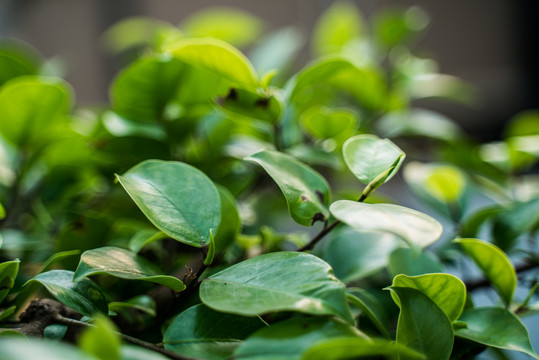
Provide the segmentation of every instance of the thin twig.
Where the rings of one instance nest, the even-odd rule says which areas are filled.
[[[117,332],[118,335],[125,341],[133,344],[153,351],[158,352],[172,359],[177,360],[196,360],[192,358],[186,357],[153,344],[133,337]],[[78,327],[95,327],[95,325],[77,320],[65,317],[59,314],[58,314],[52,319],[57,323],[69,326]]]

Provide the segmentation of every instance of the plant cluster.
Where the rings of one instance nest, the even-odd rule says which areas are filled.
[[[539,222],[538,182],[531,172],[538,156],[539,112],[527,111],[510,119],[501,141],[479,145],[444,115],[416,107],[430,97],[467,104],[474,100],[474,88],[455,77],[438,72],[436,61],[423,55],[417,43],[428,26],[428,16],[418,8],[381,10],[368,23],[352,3],[336,2],[316,22],[310,44],[315,58],[293,75],[288,76],[305,38],[294,28],[279,29],[261,38],[262,22],[251,15],[232,9],[206,10],[188,18],[178,27],[155,19],[135,18],[119,22],[104,34],[103,41],[126,65],[110,84],[110,105],[73,108],[73,89],[58,74],[57,62],[44,60],[30,47],[4,41],[0,47],[0,237],[0,355],[5,360],[25,360],[39,355],[48,359],[341,359],[362,358],[415,359],[469,359],[483,352],[508,359],[510,349],[538,359],[521,318],[538,310],[535,269],[539,263],[536,232]],[[398,204],[413,196],[430,215]],[[474,296],[485,291],[495,297],[490,305]],[[393,198],[377,190],[392,187]],[[250,47],[249,57],[237,49]]]

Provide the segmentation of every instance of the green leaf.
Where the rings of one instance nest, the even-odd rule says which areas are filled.
[[[215,236],[215,244],[217,253],[221,252],[234,241],[241,228],[241,221],[236,200],[229,190],[221,186],[216,186],[220,197],[221,209],[221,216],[220,223]]]
[[[202,304],[199,304],[189,308],[176,317],[165,332],[163,340],[165,348],[185,356],[210,360],[217,360],[229,358],[242,341],[255,331],[265,325],[260,319],[216,312]]]
[[[36,75],[38,72],[39,64],[42,60],[40,55],[31,47],[24,43],[4,38],[0,40],[0,85],[2,85],[9,80],[20,76],[29,75]]]
[[[338,219],[350,226],[358,230],[365,231],[384,231],[393,233],[400,236],[410,244],[425,247],[433,243],[441,236],[443,229],[440,223],[429,216],[417,211],[401,206],[389,204],[372,204],[360,203],[347,200],[342,200],[334,203],[330,206],[331,213]]]
[[[340,52],[344,47],[352,41],[357,40],[363,35],[364,29],[364,22],[363,17],[358,8],[351,2],[340,1],[334,3],[326,10],[322,14],[316,23],[313,31],[312,46],[314,51],[318,56],[336,53]]]
[[[404,152],[388,139],[381,139],[374,135],[357,135],[347,140],[343,146],[343,157],[348,167],[351,171],[363,184],[368,185],[377,179],[378,184],[372,190],[391,179],[396,173],[404,160],[405,156]],[[382,174],[386,175],[381,179],[378,177]]]
[[[146,349],[139,346],[127,345],[127,344],[121,347],[121,360],[169,360],[169,357],[156,352],[155,351]]]
[[[467,339],[489,346],[502,349],[518,351],[526,354],[538,360],[539,357],[531,346],[528,331],[522,322],[514,314],[507,310],[497,307],[491,307],[489,308],[479,308],[466,311],[461,316],[460,320],[466,322],[466,328],[459,329],[455,331],[455,335]]]
[[[517,285],[517,277],[513,266],[510,260],[504,252],[494,245],[477,239],[458,239],[454,242],[460,244],[465,253],[474,260],[501,297],[507,307],[510,305]]]
[[[442,360],[449,359],[453,345],[453,331],[451,323],[444,312],[427,296],[415,289],[410,288],[390,287],[389,289],[397,295],[399,299],[401,309],[397,326],[397,343],[407,346],[425,355],[427,359],[437,359]]]
[[[281,117],[283,110],[283,106],[280,94],[275,91],[267,91],[262,94],[255,92],[241,89],[231,88],[226,96],[217,98],[217,102],[232,118],[239,115],[245,117],[249,120],[252,118],[271,123],[277,123]]]
[[[4,262],[0,264],[0,305],[7,296],[10,290],[13,288],[19,269],[20,260],[16,258],[16,260]]]
[[[307,350],[303,355],[302,360],[341,360],[362,357],[373,357],[384,356],[388,358],[396,358],[404,360],[425,359],[425,356],[404,345],[391,341],[380,339],[367,339],[355,337],[338,337],[318,342]]]
[[[121,184],[142,211],[155,226],[169,236],[183,243],[196,247],[201,247],[209,243],[210,229],[216,231],[220,221],[220,202],[219,195],[213,183],[204,173],[193,167],[184,163],[153,160],[147,160],[132,168],[123,175],[117,177]]]
[[[358,288],[349,288],[347,291],[347,298],[353,306],[359,309],[362,313],[366,315],[375,326],[381,334],[387,338],[391,338],[387,328],[387,317],[380,303],[371,295],[365,290]]]
[[[56,360],[60,359],[81,360],[97,360],[98,358],[83,352],[79,349],[71,345],[64,343],[57,343],[44,341],[37,339],[16,338],[12,337],[7,337],[3,338],[0,338],[0,351],[3,360],[22,360],[35,359],[38,353],[39,360]]]
[[[120,115],[132,120],[158,122],[163,118],[166,105],[174,96],[180,81],[180,75],[183,67],[181,62],[169,55],[155,55],[155,56],[140,58],[122,71],[117,77],[113,83],[111,89],[111,96],[112,108]]]
[[[526,110],[519,113],[512,117],[508,123],[504,132],[505,137],[515,137],[535,135],[539,135],[539,110],[535,109],[530,110]]]
[[[67,306],[84,315],[91,317],[98,313],[106,314],[108,310],[105,298],[100,289],[94,282],[87,278],[83,278],[79,281],[75,282],[73,280],[74,272],[65,270],[53,270],[39,274],[28,281],[25,285],[34,282],[38,282],[44,286],[54,297]]]
[[[0,202],[0,220],[4,219],[6,217],[6,213],[4,208],[2,204]]]
[[[414,276],[429,273],[438,273],[443,271],[443,266],[437,258],[430,254],[424,251],[419,251],[419,249],[399,248],[392,252],[389,258],[388,268],[391,275],[393,277],[400,274],[404,274],[410,276]]]
[[[347,108],[329,108],[325,106],[317,105],[308,109],[301,114],[300,122],[305,131],[316,138],[321,139],[336,138],[344,140],[351,136],[355,133],[358,126],[359,120],[355,112]]]
[[[147,295],[138,295],[124,302],[110,302],[108,305],[109,310],[117,312],[121,312],[125,309],[135,309],[139,311],[143,312],[151,316],[156,316],[156,306],[155,302],[153,298]]]
[[[191,36],[204,36],[222,40],[239,47],[246,46],[258,38],[263,26],[261,20],[249,12],[234,8],[215,6],[216,7],[205,8],[191,15],[180,24],[180,28]]]
[[[207,248],[207,253],[204,259],[203,263],[205,266],[209,266],[212,264],[215,254],[215,250],[216,244],[215,246],[215,241],[212,230],[210,230],[210,241]]]
[[[406,9],[395,9],[391,8],[385,9],[377,13],[373,21],[373,26],[374,38],[381,46],[392,47],[410,42],[413,39],[423,30],[426,28],[430,20],[425,12],[417,6]]]
[[[5,309],[0,310],[0,322],[1,322],[10,318],[16,312],[18,307],[16,306],[12,306]]]
[[[520,235],[534,230],[539,224],[539,199],[535,198],[525,202],[515,202],[509,205],[510,206],[497,213],[493,223],[492,233],[495,244],[503,250],[508,251],[515,245],[516,240]]]
[[[311,168],[292,157],[292,156],[274,151],[264,150],[244,159],[258,164],[263,167],[266,171],[275,181],[280,188],[286,198],[290,214],[297,223],[306,226],[311,226],[317,221],[323,221],[329,218],[328,206],[330,198],[330,189],[328,183],[321,175]]]
[[[107,318],[103,316],[98,316],[95,320],[94,325],[82,332],[78,341],[81,349],[90,354],[102,360],[120,360],[120,354],[121,340],[117,332],[115,325]]]
[[[329,338],[340,337],[354,337],[365,338],[367,337],[353,327],[342,322],[330,319],[314,318],[292,318],[269,326],[261,329],[252,335],[240,345],[234,353],[234,358],[243,359],[270,360],[291,360],[300,359],[303,353],[316,343]]]
[[[332,273],[330,266],[315,256],[307,254],[294,252],[278,252],[258,256],[241,262],[203,280],[200,287],[200,297],[203,303],[212,308],[219,311],[248,316],[255,316],[273,312],[290,310],[317,315],[334,315],[344,319],[349,322],[353,322],[349,309],[346,303],[344,284],[337,280]]]
[[[447,316],[451,322],[457,320],[462,312],[466,301],[466,288],[463,282],[459,279],[452,275],[443,273],[438,273],[434,274],[428,274],[416,276],[407,276],[402,274],[397,276],[393,279],[392,287],[403,287],[412,288],[420,291],[431,299]],[[392,295],[394,301],[399,304],[398,298],[393,292]]]
[[[249,61],[239,50],[225,42],[216,39],[206,38],[193,38],[181,40],[167,48],[167,52],[171,53],[174,57],[190,65],[208,70],[219,75],[240,87],[250,90],[256,90],[259,84],[258,76],[252,65]]]
[[[72,90],[67,83],[60,79],[49,77],[23,76],[14,79],[3,85],[0,91],[0,117],[2,121],[0,133],[7,141],[18,146],[30,143],[44,143],[53,136],[55,128],[67,121],[67,114],[71,105]],[[44,133],[44,129],[49,130]]]
[[[68,328],[68,326],[67,325],[59,324],[53,324],[46,326],[43,331],[43,338],[54,342],[60,342],[64,337],[67,332]]]
[[[128,250],[116,247],[108,246],[85,251],[82,255],[74,276],[74,281],[78,281],[83,278],[91,275],[100,274],[105,274],[125,279],[134,280],[141,280],[161,284],[177,291],[185,290],[185,285],[178,279],[172,276],[160,275],[161,271],[155,266],[147,260]]]
[[[373,274],[385,267],[393,250],[402,243],[399,237],[389,233],[377,232],[367,232],[359,231],[354,229],[346,228],[338,233],[335,237],[325,243],[321,257],[331,265],[336,276],[342,281],[346,283],[359,280],[365,277]]]

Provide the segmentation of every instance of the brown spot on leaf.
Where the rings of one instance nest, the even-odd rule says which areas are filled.
[[[303,195],[301,195],[301,199],[303,202],[307,202],[309,199],[307,196]]]
[[[312,225],[316,222],[319,221],[323,221],[324,219],[324,217],[322,213],[315,213],[313,216],[311,225]]]
[[[260,98],[255,102],[255,106],[263,108],[267,108],[269,105],[269,98]]]

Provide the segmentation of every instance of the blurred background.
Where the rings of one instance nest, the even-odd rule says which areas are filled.
[[[456,121],[469,133],[482,141],[497,139],[507,120],[519,111],[539,107],[539,33],[537,23],[539,16],[539,2],[535,0],[417,1],[382,1],[366,0],[355,1],[368,21],[376,11],[384,7],[417,5],[430,16],[429,29],[417,44],[438,62],[442,73],[454,75],[473,85],[476,90],[475,102],[471,103],[453,103],[432,99],[420,100],[420,106],[442,112]],[[20,39],[38,49],[45,57],[66,65],[66,78],[75,88],[78,105],[100,104],[107,101],[108,85],[122,64],[118,57],[106,52],[100,39],[105,30],[118,21],[131,16],[146,16],[167,21],[176,25],[197,11],[215,5],[236,7],[247,11],[260,18],[264,24],[261,34],[292,25],[303,35],[303,41],[292,72],[307,64],[310,54],[308,40],[319,15],[333,3],[327,0],[274,0],[270,2],[248,2],[237,0],[220,1],[134,0],[103,0],[83,1],[61,0],[1,0],[0,5],[0,36]],[[249,46],[242,49],[249,54]]]

